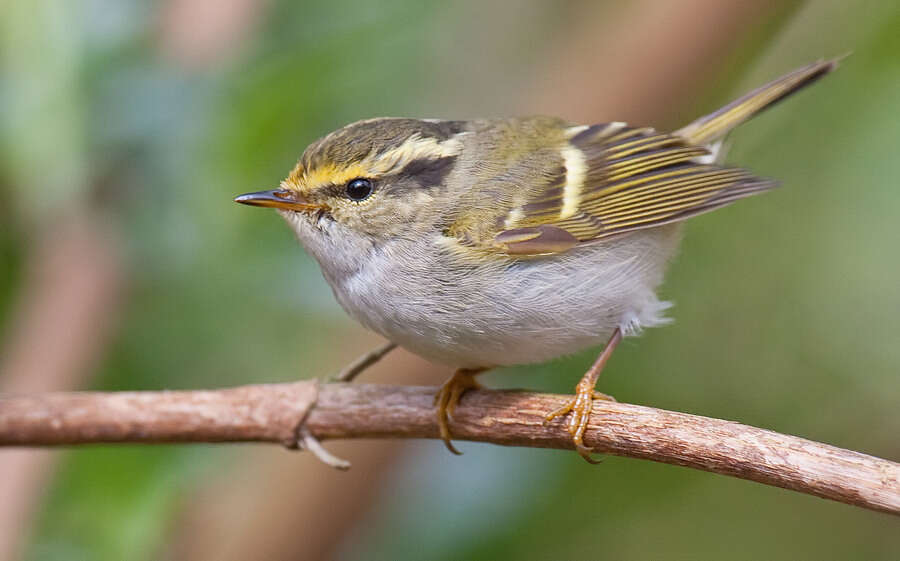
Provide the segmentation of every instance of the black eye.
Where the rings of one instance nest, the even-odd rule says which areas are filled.
[[[373,185],[371,180],[364,178],[358,178],[352,180],[347,183],[346,190],[347,196],[354,201],[361,201],[369,197],[373,190]]]

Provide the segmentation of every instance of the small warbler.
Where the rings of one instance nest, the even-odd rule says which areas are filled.
[[[245,194],[234,199],[240,203],[278,209],[318,264],[342,307],[363,325],[418,355],[459,369],[441,388],[435,399],[441,437],[452,452],[449,419],[463,392],[478,385],[473,376],[492,367],[540,362],[608,341],[596,361],[576,386],[575,395],[565,407],[547,414],[547,421],[570,414],[567,427],[581,456],[592,461],[583,439],[594,399],[610,399],[594,389],[601,370],[622,337],[668,321],[663,312],[671,305],[658,299],[656,291],[679,242],[681,221],[775,187],[776,183],[738,168],[721,165],[723,137],[736,126],[835,69],[837,60],[816,62],[786,75],[670,134],[617,122],[586,126],[548,117],[460,121],[378,118],[352,123],[312,143],[278,189]]]

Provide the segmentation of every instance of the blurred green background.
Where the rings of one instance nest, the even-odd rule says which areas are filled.
[[[344,316],[314,264],[276,214],[234,205],[233,195],[277,185],[309,142],[351,120],[382,115],[452,118],[547,112],[579,122],[622,120],[664,128],[678,126],[811,59],[853,52],[837,73],[739,129],[728,160],[782,181],[784,188],[692,220],[664,289],[677,322],[621,346],[599,386],[623,401],[731,419],[896,460],[900,458],[900,220],[900,10],[895,2],[730,2],[711,1],[424,3],[411,0],[327,2],[168,0],[157,3],[5,0],[1,5],[0,133],[0,390],[204,388],[327,375],[380,341]],[[308,456],[264,446],[114,446],[55,452],[0,452],[0,558],[45,560],[266,559],[898,559],[900,531],[891,517],[745,481],[614,456],[593,467],[571,453],[461,443],[465,456],[453,457],[437,442],[330,442],[329,448],[355,463],[350,473],[335,473]],[[568,393],[593,358],[593,351],[553,363],[490,373],[486,384]],[[447,373],[400,351],[364,377],[368,381],[436,385]]]

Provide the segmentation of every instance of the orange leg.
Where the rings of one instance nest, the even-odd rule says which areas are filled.
[[[612,397],[598,392],[594,389],[599,376],[616,347],[622,339],[622,334],[619,328],[616,328],[608,342],[591,367],[576,386],[575,395],[566,405],[548,414],[545,418],[545,424],[556,418],[572,413],[568,420],[567,429],[572,436],[576,449],[581,456],[590,463],[599,463],[591,458],[591,450],[584,445],[583,436],[590,418],[594,399],[616,401]]]
[[[462,395],[469,389],[476,389],[482,387],[475,379],[476,375],[484,371],[486,369],[458,369],[448,381],[444,383],[435,397],[434,402],[437,407],[436,413],[441,437],[449,451],[457,455],[462,454],[451,444],[451,436],[449,428],[449,418],[453,413]]]

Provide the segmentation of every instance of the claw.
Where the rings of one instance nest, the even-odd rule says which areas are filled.
[[[592,457],[593,450],[589,447],[576,445],[576,450],[581,457],[590,464],[595,465],[602,463],[602,459],[596,459]]]

